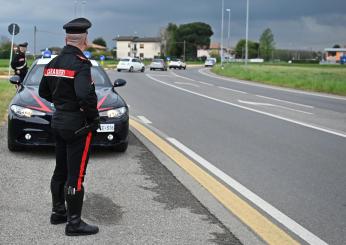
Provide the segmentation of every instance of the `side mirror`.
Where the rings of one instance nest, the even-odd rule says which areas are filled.
[[[10,80],[10,83],[17,85],[19,85],[21,83],[20,78],[18,75],[13,75],[15,76],[10,77],[9,82]]]
[[[125,85],[126,83],[127,82],[123,79],[116,79],[114,82],[113,87],[120,87]]]

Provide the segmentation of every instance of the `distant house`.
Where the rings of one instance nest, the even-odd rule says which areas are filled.
[[[327,48],[323,51],[325,51],[325,60],[330,63],[340,63],[340,59],[342,56],[346,56],[346,48]]]
[[[220,43],[210,43],[210,44],[209,48],[205,47],[199,48],[197,51],[197,57],[200,58],[204,56],[208,58],[211,56],[220,56],[221,47]],[[223,48],[224,53],[224,57],[226,56],[230,56],[230,51],[232,50],[228,50],[225,48]]]
[[[89,45],[88,43],[88,48],[90,48],[94,49],[96,53],[103,52],[101,51],[105,51],[108,49],[104,46],[92,43],[90,43]]]
[[[157,37],[147,37],[125,36],[120,36],[113,39],[117,48],[117,58],[130,57],[138,57],[144,59],[152,59],[156,56],[161,56],[161,38]]]

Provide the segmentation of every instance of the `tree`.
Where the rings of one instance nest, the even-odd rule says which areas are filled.
[[[183,24],[178,27],[176,34],[176,41],[181,44],[177,46],[178,54],[183,55],[183,42],[186,41],[186,57],[195,59],[197,56],[197,48],[201,46],[205,46],[209,47],[210,43],[210,37],[214,34],[210,25],[202,22],[192,22],[194,23]]]
[[[165,43],[165,55],[170,56],[177,56],[177,48],[176,39],[178,26],[177,25],[173,23],[169,23],[167,27],[163,33],[163,35],[162,39]]]
[[[259,49],[260,47],[260,54],[263,59],[267,61],[270,60],[270,59],[275,48],[274,36],[270,28],[267,28],[262,34],[260,38]]]
[[[0,47],[0,58],[5,59],[6,59],[10,58],[11,44],[11,42],[5,40],[1,42]]]
[[[248,58],[254,58],[258,57],[259,45],[259,43],[249,40],[248,41]],[[237,58],[245,58],[245,51],[246,41],[245,39],[241,39],[237,44],[235,49],[236,57]]]
[[[336,44],[332,47],[335,48],[340,48],[342,47],[338,44]]]
[[[200,22],[195,22],[193,23],[183,24],[179,26],[173,23],[169,23],[167,27],[161,36],[165,43],[165,54],[169,56],[180,57],[184,55],[184,40],[185,42],[185,48],[186,55],[185,59],[190,58],[195,59],[197,56],[197,48],[201,46],[205,46],[209,47],[210,43],[210,38],[213,34],[212,28],[208,24]]]
[[[99,38],[94,39],[92,43],[95,44],[100,45],[106,47],[107,47],[106,41],[101,37],[97,37]]]

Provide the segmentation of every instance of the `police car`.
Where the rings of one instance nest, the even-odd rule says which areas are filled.
[[[39,84],[43,75],[44,68],[54,57],[52,56],[48,58],[41,58],[36,60],[31,67],[23,82],[21,84],[18,76],[11,77],[9,81],[17,86],[17,91],[9,106],[8,113],[8,132],[7,136],[8,148],[11,151],[20,150],[27,146],[54,146],[55,142],[51,128],[51,121],[52,115],[55,109],[53,104],[38,96],[38,92]],[[108,76],[95,60],[90,60],[92,64],[91,71],[92,79],[95,84],[98,101],[97,105],[101,121],[100,127],[97,131],[93,138],[93,145],[98,146],[111,147],[117,151],[122,152],[126,151],[128,144],[129,120],[129,112],[127,104],[114,88],[126,85],[126,80],[118,79],[112,84]]]

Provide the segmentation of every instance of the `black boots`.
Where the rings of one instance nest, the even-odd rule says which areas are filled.
[[[50,223],[54,225],[65,223],[67,222],[67,216],[65,204],[64,187],[64,182],[59,182],[52,179],[51,183],[52,203],[52,213],[50,219]]]
[[[66,196],[67,210],[67,224],[65,229],[65,233],[67,236],[71,236],[90,235],[98,233],[99,229],[97,226],[89,225],[84,222],[81,218],[81,214],[83,203],[84,191],[83,187],[79,192],[75,188],[69,187],[65,189]]]

